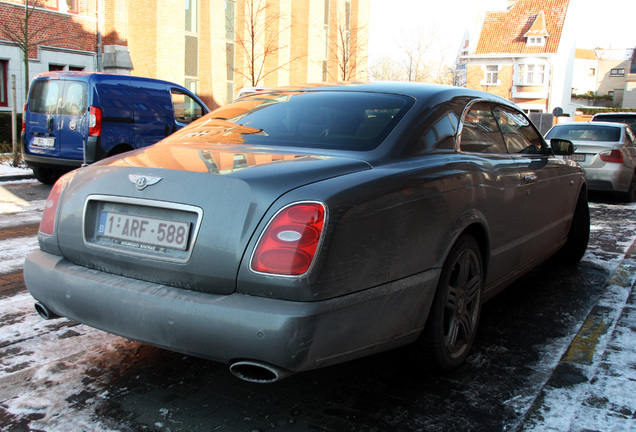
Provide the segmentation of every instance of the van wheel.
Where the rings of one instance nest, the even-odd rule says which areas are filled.
[[[419,360],[423,366],[445,371],[450,371],[460,366],[466,358],[472,346],[477,330],[481,307],[481,301],[484,279],[481,251],[476,241],[472,236],[464,235],[454,245],[443,267],[435,296],[424,331],[415,345]]]
[[[51,185],[55,183],[59,178],[61,176],[61,172],[57,170],[47,168],[37,167],[33,167],[32,170],[36,179],[42,183],[47,185]]]

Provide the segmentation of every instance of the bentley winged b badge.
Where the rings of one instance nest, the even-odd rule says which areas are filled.
[[[128,177],[131,182],[136,185],[136,188],[141,191],[147,187],[153,185],[157,183],[163,178],[160,177],[131,174]]]

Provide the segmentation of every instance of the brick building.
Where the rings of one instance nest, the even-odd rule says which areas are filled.
[[[82,0],[27,0],[8,0],[0,2],[0,18],[4,28],[17,31],[27,12],[32,12],[29,21],[30,33],[37,32],[29,52],[29,81],[38,73],[50,70],[80,70],[122,73],[164,79],[184,85],[194,91],[212,108],[232,100],[240,88],[247,86],[279,86],[324,81],[366,79],[369,8],[368,0]],[[0,110],[9,110],[10,76],[15,74],[17,83],[17,111],[21,111],[24,101],[25,75],[22,51],[5,31],[0,31]]]
[[[575,41],[572,19],[568,19],[568,12],[571,0],[518,0],[508,2],[508,10],[484,13],[477,27],[476,37],[470,39],[470,46],[466,54],[461,57],[466,87],[478,89],[497,94],[514,102],[527,112],[549,113],[558,106],[573,115],[575,109],[570,100]]]

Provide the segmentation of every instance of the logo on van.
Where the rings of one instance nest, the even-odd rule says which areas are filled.
[[[77,125],[76,121],[72,120],[71,122],[70,120],[69,127],[72,132],[73,131],[76,129]]]
[[[162,178],[161,177],[147,176],[131,174],[128,177],[131,182],[136,185],[136,188],[141,191],[147,187],[155,184],[159,182]]]

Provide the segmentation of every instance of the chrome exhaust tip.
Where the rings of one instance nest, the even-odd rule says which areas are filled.
[[[259,383],[263,384],[268,383],[273,383],[281,380],[293,374],[293,372],[274,366],[264,363],[252,361],[239,361],[230,365],[230,371],[233,375],[242,380],[254,383]]]
[[[61,317],[59,316],[53,312],[43,304],[39,302],[36,302],[34,306],[36,311],[43,319],[47,320],[59,318]]]

